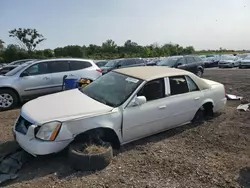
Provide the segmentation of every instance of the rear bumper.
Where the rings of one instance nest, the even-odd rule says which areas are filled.
[[[217,66],[222,67],[224,67],[227,68],[225,67],[230,68],[235,67],[231,64],[220,64]]]
[[[225,109],[226,108],[227,98],[225,98],[221,99],[219,102],[218,100],[213,109],[214,112],[217,112]]]
[[[239,67],[244,68],[250,68],[250,64],[243,64],[239,65]]]

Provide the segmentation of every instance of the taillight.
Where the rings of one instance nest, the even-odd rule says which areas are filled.
[[[102,70],[100,69],[97,69],[95,70],[99,72],[102,73]]]

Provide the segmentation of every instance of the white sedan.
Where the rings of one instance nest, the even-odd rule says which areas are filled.
[[[113,146],[119,146],[144,137],[151,135],[182,125],[198,120],[202,119],[203,115],[211,115],[215,112],[223,109],[226,104],[225,90],[223,85],[213,81],[202,79],[187,71],[171,68],[154,66],[156,67],[137,67],[120,69],[114,70],[98,79],[86,87],[81,89],[75,89],[37,98],[25,104],[21,109],[20,116],[15,123],[13,130],[16,140],[24,150],[33,155],[43,155],[60,152],[75,140],[80,141],[93,132],[97,133],[104,140],[112,143]]]

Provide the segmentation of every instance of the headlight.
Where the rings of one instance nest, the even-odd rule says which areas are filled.
[[[49,122],[42,125],[38,131],[36,135],[37,138],[44,140],[51,141],[55,140],[55,139],[59,132],[62,124],[63,123],[56,121],[52,122]]]

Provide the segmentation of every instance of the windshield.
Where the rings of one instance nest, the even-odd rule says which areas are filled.
[[[215,55],[206,55],[206,57],[215,57]]]
[[[118,63],[120,61],[116,60],[112,60],[108,61],[108,63],[104,66],[107,67],[115,67]]]
[[[6,76],[13,76],[14,75],[26,67],[30,64],[31,64],[31,62],[27,62],[27,63],[20,65],[10,71],[3,75]]]
[[[166,58],[157,63],[157,65],[162,66],[170,66],[171,67],[175,65],[175,63],[182,57],[170,57]]]
[[[20,60],[9,63],[9,65],[21,65],[27,62],[32,61],[34,60],[30,59],[26,59],[24,60]]]
[[[221,56],[221,60],[235,60],[235,56],[231,55],[223,55],[225,56]]]
[[[245,58],[249,55],[247,54],[238,54],[237,57],[244,59]]]
[[[102,103],[110,106],[115,107],[119,106],[124,103],[127,99],[135,90],[142,82],[142,80],[134,78],[118,73],[114,72],[110,72],[100,77],[92,83],[84,88],[80,89],[81,92],[95,100]]]

